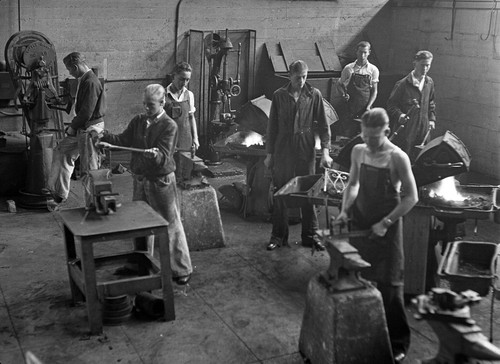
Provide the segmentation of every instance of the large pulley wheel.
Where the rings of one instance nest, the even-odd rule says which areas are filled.
[[[44,34],[34,31],[21,31],[11,36],[7,42],[5,49],[5,59],[7,63],[7,69],[11,72],[15,70],[16,66],[24,68],[29,71],[34,65],[35,61],[38,61],[42,55],[46,63],[49,64],[55,62],[56,56],[54,45]]]

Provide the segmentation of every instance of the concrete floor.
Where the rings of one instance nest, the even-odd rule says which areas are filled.
[[[18,209],[17,213],[5,212],[5,198],[1,200],[0,230],[0,364],[24,363],[24,354],[31,350],[44,364],[71,363],[248,363],[284,364],[303,363],[298,351],[298,342],[308,280],[316,273],[326,270],[329,262],[326,252],[312,255],[310,250],[297,245],[269,252],[265,250],[271,227],[269,223],[258,217],[243,219],[241,215],[220,204],[227,247],[191,252],[194,270],[191,282],[185,290],[175,288],[176,321],[166,322],[135,317],[121,326],[105,326],[103,335],[89,337],[84,303],[71,308],[61,226],[57,213]],[[419,359],[432,357],[437,352],[438,340],[427,323],[413,319],[414,308],[407,306],[412,332],[412,344],[407,363],[418,363]],[[472,237],[473,221],[467,221],[467,240],[500,242],[499,225],[489,221],[479,221],[479,234]],[[485,335],[489,337],[490,295],[473,308],[473,317],[482,328]],[[131,200],[131,175],[127,173],[113,176],[113,190],[120,193],[124,201]],[[83,206],[80,183],[72,180],[72,193],[64,208]],[[210,181],[215,188],[245,178],[241,175],[215,178]],[[500,346],[500,317],[494,317],[494,343]],[[300,240],[300,225],[293,225],[290,238]],[[235,165],[226,160],[225,165]]]

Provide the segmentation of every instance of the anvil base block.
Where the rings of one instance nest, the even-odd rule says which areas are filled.
[[[312,364],[334,363],[349,364],[371,364],[375,363],[386,364],[392,364],[393,360],[381,295],[379,291],[372,286],[357,290],[341,291],[333,292],[321,273],[311,279],[308,286],[305,311],[302,324],[299,342],[299,352]]]
[[[181,217],[189,248],[191,251],[225,247],[225,239],[218,203],[216,191],[212,186],[207,186],[200,188],[188,189],[178,188],[178,193],[181,209]]]

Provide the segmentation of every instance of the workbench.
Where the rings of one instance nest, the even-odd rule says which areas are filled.
[[[59,212],[64,228],[64,238],[70,287],[73,303],[85,299],[86,303],[90,330],[90,334],[98,334],[102,332],[103,322],[103,312],[102,303],[105,297],[114,297],[162,288],[164,307],[164,320],[169,321],[175,319],[175,314],[170,262],[170,258],[167,227],[169,223],[158,214],[146,203],[142,201],[135,201],[122,204],[114,213],[106,215],[100,215],[93,211],[87,211],[83,208],[63,210]],[[102,281],[98,281],[96,277],[96,269],[107,267],[128,262],[138,263],[138,275],[121,279]],[[121,241],[125,244],[131,245],[130,238],[136,239],[138,250],[132,250],[100,256],[94,256],[94,244],[110,241]],[[158,235],[160,262],[147,253],[145,243],[148,235]]]

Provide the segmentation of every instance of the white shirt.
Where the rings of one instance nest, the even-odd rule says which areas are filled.
[[[424,75],[420,81],[416,78],[414,74],[414,70],[412,71],[411,72],[412,82],[415,87],[416,87],[422,92],[424,85],[425,81],[425,77]]]
[[[151,125],[155,123],[165,114],[165,110],[164,109],[153,119],[147,118],[147,128]]]
[[[173,84],[169,84],[166,90],[168,94],[172,96],[172,97],[175,101],[180,102],[187,100],[189,96],[189,114],[194,114],[196,110],[194,103],[194,95],[191,91],[184,87],[182,89],[178,97],[177,96],[171,89],[172,85]]]
[[[352,74],[356,73],[363,75],[370,75],[370,86],[373,86],[373,84],[379,82],[379,71],[377,67],[368,61],[363,66],[359,66],[355,60],[354,62],[347,64],[342,71],[341,76],[340,82],[346,87],[347,87],[350,81]]]

